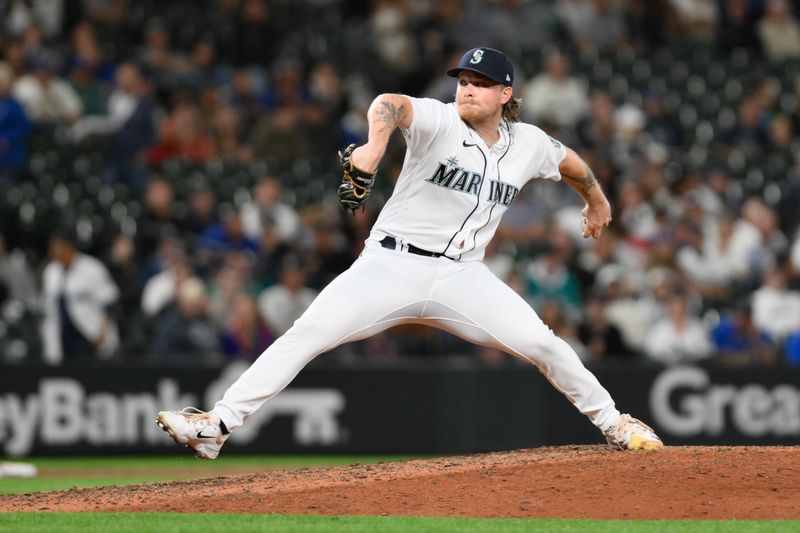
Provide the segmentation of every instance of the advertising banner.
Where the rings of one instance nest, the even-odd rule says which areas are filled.
[[[459,453],[553,445],[604,442],[601,434],[533,368],[522,366],[483,367],[478,365],[314,366],[307,369],[284,391],[257,411],[228,441],[226,453]],[[172,441],[154,424],[157,411],[193,406],[208,410],[247,366],[235,364],[220,368],[108,367],[57,368],[39,367],[8,367],[0,369],[0,455],[174,453]],[[652,425],[668,444],[800,444],[800,371],[780,369],[735,370],[692,366],[661,368],[627,365],[623,367],[595,367],[591,369],[612,394],[621,411],[628,412]]]

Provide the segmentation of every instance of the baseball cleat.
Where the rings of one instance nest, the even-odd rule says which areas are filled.
[[[211,460],[217,457],[222,446],[230,435],[217,415],[212,412],[205,412],[193,407],[188,407],[178,411],[162,411],[158,413],[156,421],[158,426],[170,435],[176,443],[183,444],[191,448],[197,457]]]
[[[612,427],[605,431],[605,435],[609,446],[613,448],[624,450],[655,450],[663,448],[663,442],[656,434],[654,430],[639,420],[623,413]]]

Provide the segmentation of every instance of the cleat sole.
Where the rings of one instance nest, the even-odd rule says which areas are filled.
[[[163,431],[167,432],[174,441],[179,444],[184,444],[188,446],[187,440],[184,437],[177,435],[164,418],[165,413],[162,412],[157,415],[157,424]]]
[[[664,446],[662,442],[657,440],[650,439],[644,438],[638,435],[633,435],[627,447],[628,450],[646,450],[650,451],[662,449]]]

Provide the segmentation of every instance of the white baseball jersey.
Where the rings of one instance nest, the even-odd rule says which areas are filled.
[[[414,117],[411,126],[403,132],[408,145],[404,166],[393,194],[378,217],[363,252],[353,265],[324,288],[303,315],[242,374],[213,409],[230,430],[238,427],[265,402],[278,394],[311,359],[339,345],[368,337],[399,324],[416,323],[440,328],[477,344],[496,348],[536,364],[548,380],[601,430],[609,428],[620,416],[611,397],[582,363],[569,344],[556,336],[521,296],[492,274],[480,260],[505,211],[528,180],[537,178],[560,179],[558,167],[566,155],[566,149],[535,126],[517,123],[500,126],[501,140],[490,148],[460,119],[456,107],[432,100],[412,98]],[[353,294],[365,295],[355,300]]]
[[[494,235],[501,218],[521,189],[529,180],[539,178],[560,180],[559,165],[567,155],[564,146],[533,125],[502,121],[500,129],[500,140],[490,147],[461,119],[454,104],[445,104],[433,99],[410,98],[413,106],[413,122],[408,129],[401,130],[406,140],[407,148],[404,165],[391,197],[381,212],[373,228],[372,237],[379,240],[387,234],[427,251],[442,253],[455,260],[479,260],[483,258],[485,247]]]

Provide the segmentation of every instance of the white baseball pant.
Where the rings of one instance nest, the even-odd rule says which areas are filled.
[[[490,272],[481,261],[458,262],[442,257],[434,258],[384,248],[370,238],[363,253],[350,268],[332,281],[287,332],[268,347],[228,390],[213,409],[230,431],[241,425],[247,417],[286,387],[305,365],[318,355],[344,343],[363,339],[396,325],[407,323],[420,323],[446,330],[476,344],[496,348],[535,364],[547,379],[602,431],[611,426],[619,415],[610,394],[584,366],[573,349],[546,326],[524,299]]]

